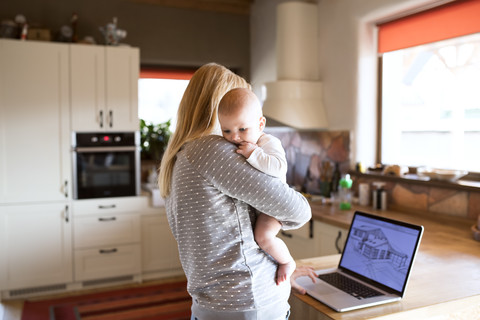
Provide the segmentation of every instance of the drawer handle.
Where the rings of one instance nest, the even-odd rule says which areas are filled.
[[[99,253],[102,254],[107,254],[116,253],[118,250],[115,248],[111,249],[103,249],[99,250]]]
[[[116,205],[114,204],[110,205],[99,205],[98,208],[101,209],[111,209],[116,207]]]
[[[100,121],[100,128],[103,128],[103,112],[101,109],[99,113]]]
[[[107,221],[115,221],[116,219],[116,217],[112,217],[108,218],[98,218],[98,221],[104,222]]]

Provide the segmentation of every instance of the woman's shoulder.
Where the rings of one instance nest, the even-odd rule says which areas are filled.
[[[223,158],[227,155],[236,155],[235,151],[236,147],[231,143],[226,140],[222,137],[217,135],[210,135],[199,138],[187,143],[184,147],[185,154],[188,159],[193,160],[207,159],[218,158]]]
[[[226,140],[221,136],[215,135],[210,135],[202,137],[201,137],[187,143],[185,147],[189,149],[199,149],[206,148],[217,149],[228,148],[230,145],[233,149],[233,144],[232,144]]]

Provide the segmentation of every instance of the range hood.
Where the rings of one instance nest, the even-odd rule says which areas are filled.
[[[328,125],[325,110],[323,105],[322,84],[319,80],[318,73],[318,25],[317,20],[318,12],[317,5],[312,2],[283,2],[277,6],[276,62],[277,68],[277,81],[265,83],[266,95],[263,105],[263,113],[268,118],[289,126],[300,129],[326,129]]]

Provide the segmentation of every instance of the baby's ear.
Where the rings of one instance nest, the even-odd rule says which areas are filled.
[[[266,118],[262,116],[260,119],[259,123],[259,127],[260,131],[263,131],[266,125]]]

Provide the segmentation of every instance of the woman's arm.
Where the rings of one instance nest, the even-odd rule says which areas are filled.
[[[297,229],[311,219],[311,210],[307,200],[299,193],[295,191],[278,179],[259,171],[246,162],[245,158],[235,152],[236,146],[226,141],[223,137],[215,136],[207,136],[187,145],[188,151],[188,159],[199,173],[216,188],[226,195],[244,202],[264,213],[280,221],[285,229]]]

